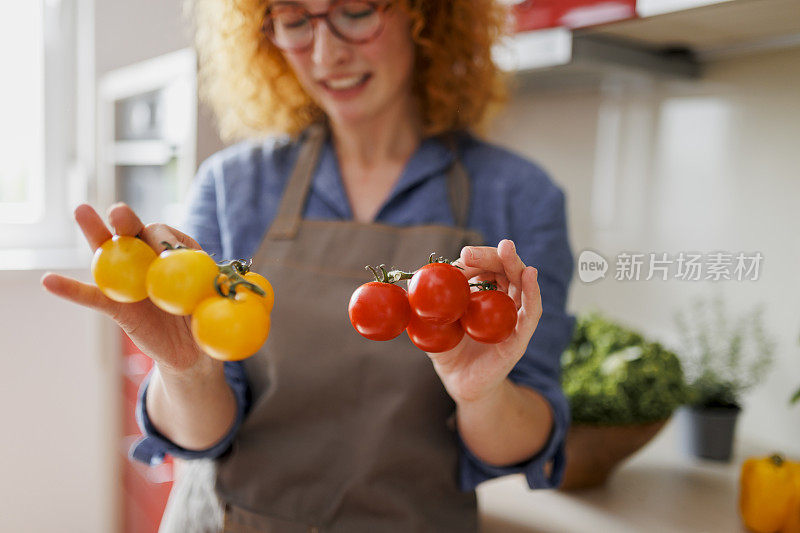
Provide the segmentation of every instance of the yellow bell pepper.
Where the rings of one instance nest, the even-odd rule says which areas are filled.
[[[793,502],[790,507],[790,511],[784,526],[780,529],[780,533],[800,533],[800,463],[789,461],[787,463],[793,475],[792,475],[794,483],[794,497]]]
[[[739,508],[743,521],[747,528],[757,533],[787,533],[795,530],[785,530],[799,494],[796,485],[794,468],[781,456],[775,453],[771,456],[762,458],[748,458],[742,465],[740,481]]]

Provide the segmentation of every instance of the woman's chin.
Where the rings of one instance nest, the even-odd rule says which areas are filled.
[[[364,109],[355,109],[351,108],[345,109],[341,107],[337,106],[334,108],[329,108],[326,113],[330,121],[340,127],[357,127],[364,124],[374,117],[374,114]]]

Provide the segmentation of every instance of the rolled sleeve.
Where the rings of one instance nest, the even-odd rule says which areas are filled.
[[[236,418],[229,432],[221,439],[209,448],[201,450],[188,450],[177,445],[161,434],[153,425],[147,413],[146,396],[151,374],[147,376],[140,386],[136,410],[136,416],[137,422],[144,436],[131,447],[129,454],[131,458],[152,466],[162,463],[166,454],[183,459],[217,458],[227,451],[234,439],[249,409],[251,401],[249,389],[245,373],[244,366],[241,362],[224,362],[224,369],[225,378],[233,393],[236,401]]]
[[[541,175],[530,181],[540,185],[524,187],[516,199],[511,214],[514,230],[509,237],[514,240],[519,255],[525,264],[537,267],[542,301],[543,313],[525,353],[509,374],[509,379],[516,384],[528,387],[542,395],[549,402],[553,415],[553,423],[546,443],[535,456],[519,464],[500,467],[487,464],[476,457],[458,437],[461,449],[460,468],[460,485],[463,490],[472,490],[481,482],[504,475],[523,473],[531,490],[557,487],[562,481],[565,465],[565,441],[570,422],[570,408],[560,384],[560,365],[561,355],[571,339],[576,318],[566,313],[566,301],[574,267],[574,261],[569,244],[564,193],[547,178]]]
[[[513,474],[524,474],[530,489],[547,489],[556,487],[562,482],[565,465],[565,456],[564,443],[569,424],[569,408],[560,388],[547,387],[535,388],[550,403],[554,414],[552,428],[547,441],[540,451],[530,459],[514,465],[504,466],[495,466],[482,461],[474,455],[459,436],[460,460],[460,488],[464,491],[471,491],[482,482],[495,478]],[[547,463],[551,463],[549,472],[547,468]]]

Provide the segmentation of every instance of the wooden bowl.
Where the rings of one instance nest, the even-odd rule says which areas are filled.
[[[596,487],[604,484],[613,470],[627,458],[641,448],[657,434],[669,419],[638,425],[606,426],[596,425],[574,424],[569,429],[566,440],[566,468],[560,490],[572,490]]]

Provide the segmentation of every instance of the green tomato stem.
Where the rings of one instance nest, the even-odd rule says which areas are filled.
[[[373,267],[368,264],[365,268],[371,271],[376,281],[383,283],[388,283],[393,284],[399,281],[411,279],[415,273],[410,273],[395,269],[388,271],[386,265],[382,264],[377,267]]]
[[[160,244],[165,247],[165,250],[173,250],[186,249],[188,248],[180,243],[179,243],[175,246],[171,245],[169,242],[165,241],[161,241]]]
[[[232,260],[219,264],[219,269],[221,274],[225,274],[231,281],[229,288],[228,294],[224,294],[217,277],[214,282],[217,293],[221,296],[235,299],[236,289],[240,285],[250,290],[263,297],[267,294],[262,288],[255,284],[246,280],[242,275],[248,272],[252,263],[252,259],[245,262],[238,260]]]
[[[469,286],[472,287],[478,287],[480,291],[491,290],[497,290],[497,283],[494,281],[484,281],[476,283],[470,283]]]

